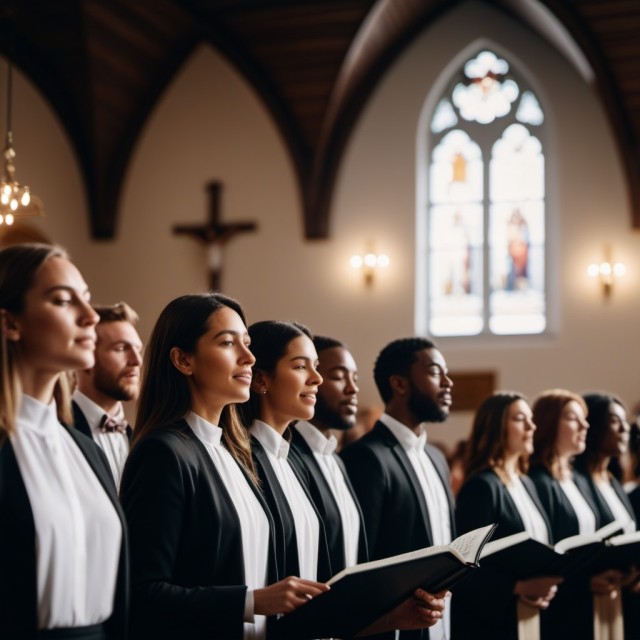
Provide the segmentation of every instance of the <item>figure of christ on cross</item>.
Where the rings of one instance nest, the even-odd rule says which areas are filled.
[[[221,291],[222,277],[222,251],[225,244],[235,236],[240,233],[253,231],[257,229],[257,224],[253,222],[245,222],[224,224],[220,220],[220,197],[223,184],[217,181],[211,181],[207,186],[210,198],[209,220],[206,224],[198,225],[175,225],[172,230],[176,234],[186,234],[204,243],[207,248],[209,275],[209,286],[212,291]]]

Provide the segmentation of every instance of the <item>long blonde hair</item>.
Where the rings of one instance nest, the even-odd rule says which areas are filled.
[[[0,318],[2,325],[0,332],[0,443],[15,431],[16,418],[22,393],[21,385],[16,364],[16,344],[6,338],[5,327],[7,313],[18,314],[23,311],[26,292],[32,287],[36,273],[45,262],[54,257],[68,258],[66,251],[59,246],[33,243],[8,247],[0,250]],[[62,372],[59,376],[54,389],[54,396],[57,406],[59,419],[67,424],[72,423],[71,399],[71,384],[67,372]]]

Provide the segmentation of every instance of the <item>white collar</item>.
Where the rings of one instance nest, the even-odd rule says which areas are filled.
[[[58,419],[57,412],[57,406],[54,398],[48,405],[28,395],[22,394],[20,401],[20,407],[17,417],[17,421],[20,427],[29,429],[42,437],[51,437],[59,430],[50,428],[53,425],[61,426]]]
[[[197,437],[202,441],[215,446],[219,446],[221,442],[222,432],[221,428],[211,423],[192,411],[188,411],[190,412],[185,416],[185,420]]]
[[[424,450],[427,440],[427,433],[425,423],[420,423],[420,435],[416,435],[413,430],[386,413],[383,413],[379,419],[392,433],[405,451],[419,451]]]
[[[259,420],[255,420],[250,428],[250,432],[266,450],[278,459],[287,459],[289,451],[289,443],[273,428],[267,424]]]
[[[98,431],[105,415],[117,419],[124,418],[124,409],[122,403],[118,402],[116,410],[113,414],[107,414],[104,409],[86,395],[77,389],[73,393],[72,399],[78,405],[85,417],[92,431]]]
[[[314,453],[325,455],[332,455],[335,451],[337,447],[337,440],[333,434],[328,438],[316,427],[309,422],[300,420],[296,422],[294,427],[304,439]]]

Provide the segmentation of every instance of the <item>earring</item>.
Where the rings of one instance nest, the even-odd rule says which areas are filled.
[[[267,391],[266,387],[263,387],[260,391],[261,394],[266,394],[267,392]]]

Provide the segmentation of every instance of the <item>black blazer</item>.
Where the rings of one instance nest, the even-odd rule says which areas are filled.
[[[590,474],[580,472],[576,470],[576,475],[581,477],[588,487],[594,501],[597,506],[600,520],[603,526],[614,521],[614,516],[607,502],[597,487],[595,482]],[[617,479],[613,475],[610,479],[612,488],[628,512],[631,519],[637,524],[635,512],[632,504],[628,496]]]
[[[300,575],[295,524],[289,504],[268,458],[267,453],[262,445],[255,437],[251,435],[251,445],[253,458],[264,496],[275,521],[277,562],[279,571],[283,577]],[[309,489],[309,480],[301,460],[297,459],[297,452],[291,447],[288,456],[290,464],[308,499],[315,511],[319,521],[319,541],[317,571],[317,580],[322,583],[328,580],[333,576],[324,523],[315,505]]]
[[[548,623],[547,630],[547,637],[552,640],[566,640],[566,638],[580,638],[586,640],[593,638],[593,601],[589,586],[589,576],[587,571],[568,578],[560,586],[557,594],[546,614]],[[567,537],[579,534],[579,523],[574,509],[558,481],[553,478],[546,467],[542,465],[537,465],[531,468],[529,474],[535,485],[541,501],[550,520],[554,543]],[[585,477],[581,474],[573,472],[573,480],[595,515],[596,519],[596,529],[604,525],[598,508]]]
[[[34,640],[38,637],[37,620],[37,584],[36,534],[32,510],[11,442],[7,439],[0,444],[0,637],[15,640]],[[109,639],[119,640],[127,637],[129,604],[128,542],[124,516],[118,500],[111,472],[103,452],[96,444],[74,429],[67,429],[71,436],[97,477],[115,508],[123,528],[123,535],[118,570],[113,614],[105,623]]]
[[[577,515],[571,503],[562,489],[558,481],[553,478],[547,468],[543,465],[535,465],[529,470],[529,475],[535,486],[542,504],[550,521],[553,538],[552,542],[555,543],[563,539],[580,533]],[[573,477],[575,484],[596,516],[596,529],[604,526],[599,509],[592,492],[585,477],[581,474],[574,472]]]
[[[382,422],[378,421],[370,432],[343,450],[341,454],[362,509],[371,559],[380,559],[433,545],[433,539],[426,502],[418,479],[406,453],[394,435]],[[432,445],[427,444],[425,451],[433,463],[443,484],[449,503],[451,533],[455,538],[455,524],[453,514],[453,497],[450,487],[448,465],[442,452]],[[428,638],[428,630],[418,631],[403,631],[400,635],[401,639]],[[393,634],[381,634],[381,637],[393,638]]]
[[[157,429],[134,446],[125,466],[120,492],[130,531],[132,570],[132,634],[134,638],[181,639],[242,639],[246,591],[240,523],[231,498],[206,449],[184,420],[174,425]],[[269,520],[270,528],[269,583],[278,580],[275,559],[273,521],[259,490],[250,483]]]
[[[461,535],[473,529],[493,523],[499,524],[492,537],[493,541],[525,530],[524,523],[518,510],[505,484],[493,470],[487,469],[474,475],[464,483],[458,494],[455,514],[457,530]],[[552,540],[551,525],[533,483],[530,478],[522,475],[521,480],[527,492],[538,509],[547,528],[549,540]]]
[[[513,593],[516,581],[511,575],[492,568],[480,566],[478,570],[472,572],[456,591],[452,613],[452,636],[458,640],[485,637],[498,637],[505,640],[517,638],[516,599]],[[487,469],[474,475],[465,482],[458,493],[455,516],[458,532],[462,534],[479,527],[494,523],[498,524],[492,539],[499,539],[525,530],[524,522],[506,486],[493,470]],[[532,481],[526,476],[521,478],[524,487],[538,509],[545,523],[550,541],[552,537],[550,524]]]
[[[77,403],[73,400],[72,406],[74,421],[74,426],[82,433],[93,440],[93,434],[86,418],[84,414]],[[132,429],[128,424],[126,432],[127,438],[130,440],[132,436]]]
[[[308,475],[309,483],[309,489],[315,505],[324,523],[326,532],[332,571],[336,574],[345,568],[344,540],[341,515],[334,495],[311,449],[305,439],[295,427],[291,428],[292,436],[292,446],[298,454],[298,459],[303,462]],[[358,563],[369,561],[365,527],[362,512],[357,497],[349,479],[343,462],[338,455],[332,454],[345,478],[346,485],[354,500],[360,520],[360,527],[358,547]]]

